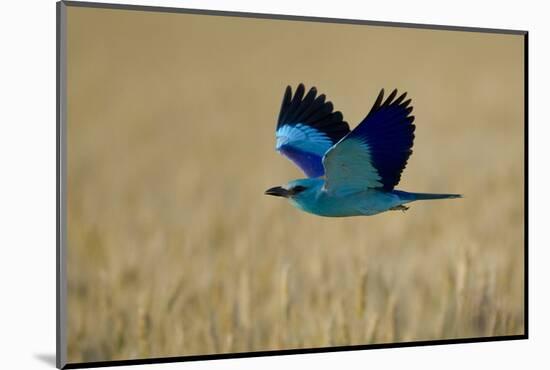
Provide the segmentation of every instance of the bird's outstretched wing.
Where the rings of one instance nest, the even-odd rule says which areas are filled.
[[[384,90],[381,91],[377,99],[367,116],[355,129],[328,151],[323,159],[326,175],[325,188],[329,191],[345,192],[362,190],[368,188],[380,188],[390,191],[398,184],[403,170],[412,152],[415,126],[413,124],[414,116],[409,116],[413,109],[410,105],[411,99],[405,101],[406,93],[395,99],[398,90],[394,90],[384,102]]]
[[[324,94],[317,96],[317,89],[313,86],[305,96],[305,88],[303,84],[299,84],[293,97],[291,87],[287,86],[283,99],[276,130],[276,149],[295,163],[309,177],[318,177],[324,175],[324,170],[322,159],[325,154],[330,148],[350,131],[340,111],[333,112],[333,104],[327,100]]]

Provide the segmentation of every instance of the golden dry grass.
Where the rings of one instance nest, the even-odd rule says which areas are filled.
[[[520,36],[123,11],[68,8],[68,362],[138,358],[519,334],[523,333],[523,242],[523,42]],[[299,212],[284,201],[262,195],[265,189],[303,175],[274,151],[274,126],[284,86],[300,82],[320,88],[354,127],[364,116],[381,87],[406,89],[414,100],[417,129],[415,148],[399,188],[411,191],[464,193],[465,199],[415,203],[407,213],[391,212],[372,217],[337,219],[321,218]]]

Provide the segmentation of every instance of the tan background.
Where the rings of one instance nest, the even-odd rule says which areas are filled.
[[[521,36],[366,26],[77,8],[68,9],[68,362],[170,356],[516,334],[523,334],[523,189],[523,40]],[[412,204],[408,213],[390,212],[372,217],[329,219],[301,213],[282,200],[262,195],[265,189],[302,176],[298,169],[274,151],[274,127],[284,88],[302,82],[319,87],[353,127],[367,114],[380,88],[407,90],[414,102],[417,130],[414,152],[397,188],[411,191],[464,193],[465,199]]]

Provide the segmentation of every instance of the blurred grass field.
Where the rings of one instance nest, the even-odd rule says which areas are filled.
[[[524,333],[524,267],[523,40],[521,36],[225,17],[78,8],[68,8],[68,362],[109,360],[520,334]],[[462,193],[465,199],[414,203],[408,212],[390,212],[372,217],[329,219],[301,213],[282,200],[262,195],[265,189],[303,176],[296,167],[274,151],[274,127],[284,88],[301,82],[319,88],[353,127],[367,114],[380,88],[407,90],[413,102],[417,128],[414,152],[397,188],[410,191]]]

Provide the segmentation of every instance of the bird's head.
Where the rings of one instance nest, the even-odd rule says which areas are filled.
[[[296,200],[303,197],[307,197],[313,191],[317,190],[320,184],[322,184],[322,180],[309,178],[310,179],[302,179],[294,180],[285,185],[273,187],[265,191],[265,195],[269,195],[283,197],[292,199]]]

